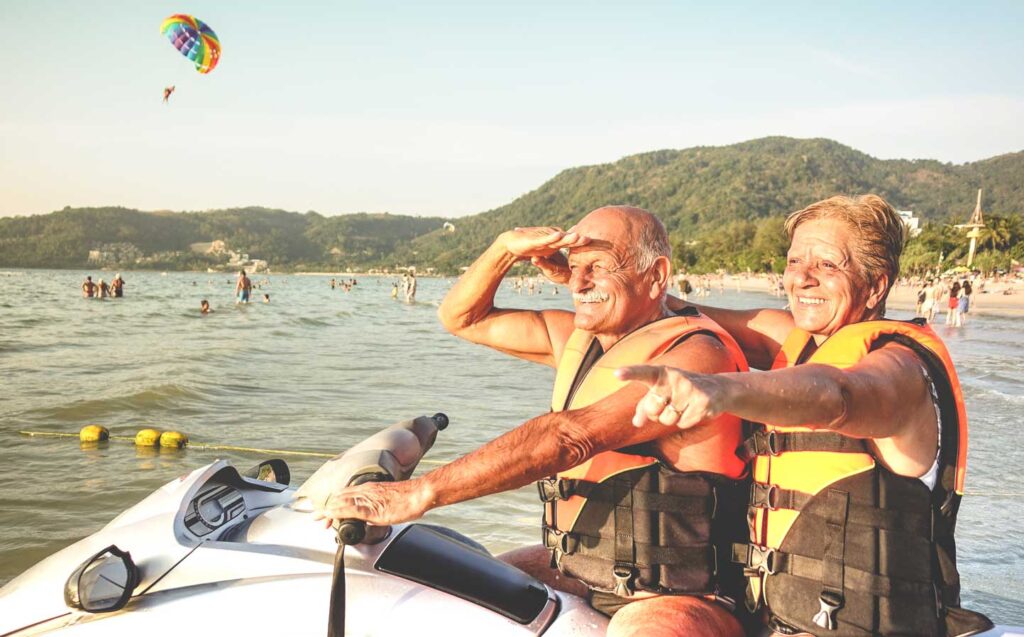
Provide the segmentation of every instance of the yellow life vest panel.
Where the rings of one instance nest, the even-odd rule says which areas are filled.
[[[953,532],[963,489],[967,449],[967,417],[957,375],[946,347],[930,328],[913,322],[878,320],[846,325],[816,347],[811,334],[797,329],[790,333],[772,367],[776,370],[802,364],[823,364],[845,369],[857,363],[872,351],[894,341],[916,352],[935,386],[941,421],[938,485],[931,492],[920,479],[895,475],[877,461],[873,447],[865,440],[811,428],[764,425],[745,441],[738,455],[754,460],[749,515],[750,543],[734,547],[734,560],[744,565],[749,579],[748,604],[767,607],[770,627],[787,635],[800,632],[841,637],[861,637],[871,635],[957,635],[992,626],[985,617],[961,608]]]
[[[599,453],[581,464],[537,484],[545,506],[543,544],[552,551],[552,562],[564,573],[588,584],[593,589],[628,597],[636,590],[673,594],[723,594],[739,600],[744,584],[742,571],[729,562],[731,543],[745,534],[744,516],[749,482],[721,475],[735,466],[735,458],[722,458],[722,472],[678,472],[651,456],[632,448]],[[628,384],[613,376],[616,368],[649,362],[696,333],[713,335],[727,347],[739,372],[748,368],[737,343],[715,323],[691,308],[676,316],[661,319],[630,333],[605,352],[594,335],[577,329],[570,337],[559,362],[552,399],[553,412],[590,406]]]

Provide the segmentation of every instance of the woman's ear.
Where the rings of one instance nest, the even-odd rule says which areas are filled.
[[[889,276],[886,274],[881,274],[875,281],[870,284],[870,289],[868,297],[866,301],[866,305],[869,311],[873,311],[882,305],[889,288]]]

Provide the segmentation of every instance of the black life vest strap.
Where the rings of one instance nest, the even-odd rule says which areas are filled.
[[[886,509],[853,502],[848,504],[847,523],[851,525],[866,526],[887,531],[905,533],[927,538],[931,535],[931,514],[899,509],[894,506]],[[770,510],[785,509],[800,511],[816,496],[804,492],[780,488],[775,485],[756,483],[751,484],[750,497],[750,507]],[[808,512],[801,515],[814,515]]]
[[[820,610],[813,618],[813,623],[828,630],[836,630],[836,612],[845,604],[844,591],[846,539],[850,494],[842,490],[830,489],[827,496],[825,517],[824,558],[822,562],[822,590],[819,596]]]
[[[637,510],[672,513],[687,515],[713,514],[716,507],[716,499],[714,490],[708,496],[667,494],[632,488],[632,507]],[[544,502],[552,502],[558,500],[566,500],[574,496],[583,497],[591,501],[618,504],[621,500],[621,494],[615,492],[615,488],[609,489],[607,486],[622,478],[616,477],[600,483],[576,479],[566,479],[550,478],[541,480],[537,483],[540,499]]]
[[[717,552],[713,545],[682,546],[659,546],[636,542],[633,547],[637,564],[645,567],[658,565],[667,566],[693,566],[701,569],[705,563],[714,563]],[[545,548],[557,551],[566,555],[580,555],[609,560],[616,560],[616,548],[607,542],[598,543],[596,537],[561,531],[545,526],[542,540]]]
[[[737,449],[736,453],[739,458],[746,462],[757,456],[775,456],[787,452],[800,452],[805,451],[847,453],[870,453],[866,442],[862,439],[853,438],[833,432],[818,431],[806,432],[789,432],[767,431],[762,428],[754,431]]]
[[[635,538],[633,506],[634,483],[631,475],[627,473],[613,480],[612,491],[615,498],[614,509],[614,558],[613,574],[615,583],[614,594],[623,597],[630,597],[635,591],[635,584],[637,557]]]
[[[743,565],[748,576],[757,576],[763,573],[771,575],[785,574],[807,580],[818,582],[822,581],[826,567],[825,561],[800,555],[786,553],[757,545],[745,544],[733,544],[732,561]],[[934,594],[933,584],[929,581],[910,580],[875,574],[846,566],[842,577],[847,590],[862,592],[877,597],[911,597],[930,596]]]

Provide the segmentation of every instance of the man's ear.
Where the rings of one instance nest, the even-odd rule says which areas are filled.
[[[672,268],[670,260],[664,256],[658,256],[649,271],[651,275],[651,282],[650,295],[653,300],[661,297],[665,293],[669,286]]]

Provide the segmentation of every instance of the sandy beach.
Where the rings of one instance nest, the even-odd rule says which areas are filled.
[[[992,282],[986,284],[985,289],[982,293],[976,293],[971,296],[970,314],[981,315],[995,315],[1013,317],[1024,317],[1024,294],[1022,286],[1004,282]],[[918,288],[908,285],[897,285],[890,292],[887,302],[887,308],[914,311]],[[771,283],[767,278],[726,276],[725,285],[726,289],[757,290],[756,291],[770,292]],[[945,317],[945,305],[942,304],[936,315]],[[1008,289],[1014,290],[1009,294],[1003,294]]]

